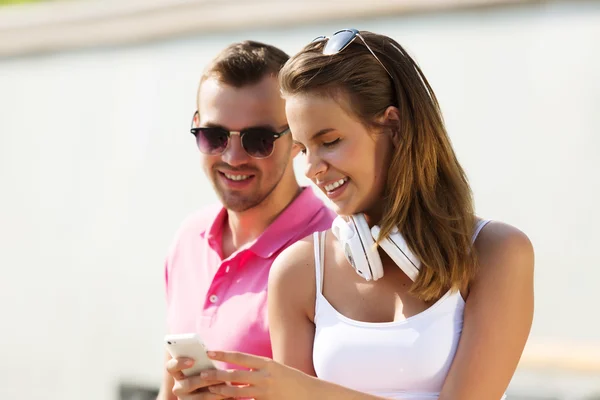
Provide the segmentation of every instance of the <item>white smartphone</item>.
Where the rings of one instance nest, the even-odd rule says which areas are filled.
[[[182,370],[182,373],[187,376],[198,375],[201,371],[209,369],[216,369],[216,367],[212,360],[206,355],[206,349],[200,337],[195,333],[191,333],[187,334],[167,334],[164,339],[168,351],[173,358],[190,358],[195,361],[193,366]]]

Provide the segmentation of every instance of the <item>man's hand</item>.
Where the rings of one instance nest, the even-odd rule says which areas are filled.
[[[198,375],[186,377],[181,370],[189,368],[194,365],[194,360],[186,358],[173,358],[167,361],[166,368],[167,372],[173,377],[174,381],[172,392],[176,396],[181,400],[217,400],[226,399],[227,397],[214,393],[209,392],[207,389],[209,386],[223,383],[222,381],[208,380],[203,379]]]

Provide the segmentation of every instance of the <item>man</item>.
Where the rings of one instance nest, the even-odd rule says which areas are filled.
[[[284,101],[280,95],[277,74],[288,58],[284,52],[270,45],[249,41],[229,45],[214,59],[202,76],[198,91],[198,110],[193,119],[192,128],[201,156],[201,162],[222,204],[202,210],[184,221],[168,254],[165,271],[168,311],[168,333],[198,333],[208,348],[241,351],[268,357],[272,356],[267,321],[267,283],[270,266],[277,255],[289,245],[313,232],[328,229],[335,215],[314,194],[311,188],[300,187],[293,171],[293,158],[298,153],[287,126]],[[183,362],[170,360],[158,399],[172,399],[197,393],[193,398],[202,398],[202,389],[209,385],[198,376],[184,379],[182,374]],[[236,368],[230,365],[221,365],[226,368]]]

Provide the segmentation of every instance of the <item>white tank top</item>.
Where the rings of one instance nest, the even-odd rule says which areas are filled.
[[[317,285],[315,307],[315,332],[313,352],[313,362],[316,374],[321,379],[363,392],[393,399],[430,400],[438,398],[456,351],[462,330],[465,303],[460,293],[449,291],[427,310],[401,321],[377,323],[363,322],[350,319],[339,313],[322,294],[322,283],[325,231],[314,235],[316,281]],[[480,220],[477,225],[473,237],[473,242],[481,230],[489,221]]]

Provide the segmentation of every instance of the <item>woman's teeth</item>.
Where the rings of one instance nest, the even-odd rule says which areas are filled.
[[[349,178],[343,178],[330,184],[324,186],[326,190],[326,191],[330,192],[334,190],[345,183],[348,179]]]

